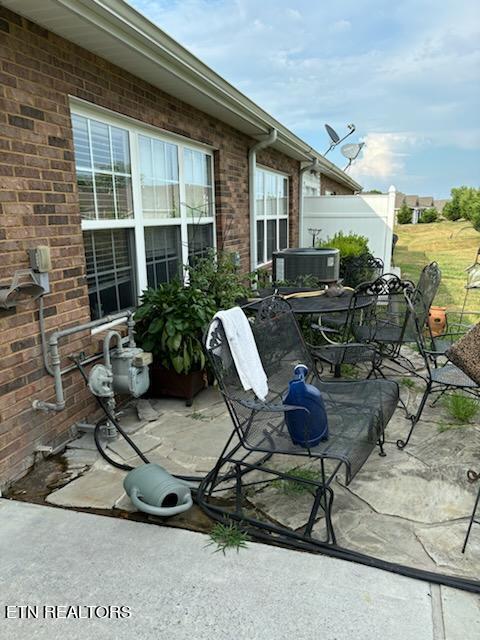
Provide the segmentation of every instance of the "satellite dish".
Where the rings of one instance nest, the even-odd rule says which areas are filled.
[[[341,152],[344,157],[352,161],[356,159],[365,143],[355,143],[351,144],[346,144],[341,147]]]
[[[349,131],[342,139],[338,134],[330,125],[326,124],[324,125],[330,139],[330,146],[324,154],[324,156],[334,148],[341,142],[351,135],[355,130],[355,126],[353,123],[346,125]]]
[[[359,155],[365,143],[361,141],[361,143],[346,144],[341,147],[341,152],[343,156],[349,160],[349,161],[344,170],[345,171]]]
[[[329,125],[325,123],[325,128],[330,138],[332,143],[335,145],[340,141],[340,138],[336,131]]]

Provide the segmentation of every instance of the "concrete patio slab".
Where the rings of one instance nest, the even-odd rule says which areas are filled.
[[[4,500],[0,500],[0,599],[7,604],[52,605],[122,605],[130,608],[131,618],[57,619],[1,619],[1,635],[4,640],[79,638],[117,639],[166,638],[170,640],[290,640],[295,637],[304,640],[369,640],[380,638],[391,640],[444,640],[435,634],[433,619],[443,614],[434,601],[429,583],[420,582],[352,563],[253,543],[239,553],[214,554],[205,535],[117,519]],[[447,624],[457,628],[453,606],[469,615],[471,637],[478,637],[480,630],[469,593],[445,594],[449,616]]]
[[[446,587],[441,587],[441,598],[445,636],[445,640],[466,640],[469,638],[477,638],[480,634],[480,599],[477,595],[464,593],[457,590]]]

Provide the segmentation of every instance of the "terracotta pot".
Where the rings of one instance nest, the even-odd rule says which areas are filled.
[[[446,307],[431,306],[429,312],[428,324],[430,328],[432,335],[437,336],[443,333],[445,329],[447,320],[446,315]]]
[[[206,371],[193,371],[188,374],[178,374],[175,370],[166,368],[161,365],[153,363],[150,367],[150,387],[147,395],[150,397],[157,397],[164,396],[182,398],[186,399],[186,406],[191,406],[194,398],[206,385]]]

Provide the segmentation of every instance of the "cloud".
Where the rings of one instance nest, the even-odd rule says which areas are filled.
[[[362,150],[362,155],[352,166],[350,173],[355,178],[367,177],[374,180],[379,179],[384,181],[393,180],[403,175],[407,158],[414,148],[420,144],[417,137],[411,134],[399,133],[372,133],[362,138],[365,145]]]
[[[306,0],[204,0],[129,0],[162,28],[275,117],[321,152],[329,145],[323,125],[326,121],[341,132],[351,120],[358,126],[352,141],[364,138],[368,145],[355,171],[383,175],[397,171],[412,175],[419,170],[411,167],[421,150],[429,149],[449,164],[452,150],[468,154],[480,151],[478,116],[480,109],[480,87],[478,72],[480,65],[480,26],[477,3],[472,0],[436,3],[431,0],[406,0],[392,5],[380,0],[343,0],[337,3],[312,3]],[[329,157],[343,167],[344,159],[336,152]],[[417,139],[415,145],[402,139],[404,135]],[[471,155],[464,162],[472,165]]]

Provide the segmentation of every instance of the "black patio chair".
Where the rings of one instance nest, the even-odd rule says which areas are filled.
[[[430,394],[439,394],[431,405],[434,405],[442,396],[451,391],[459,390],[478,398],[480,390],[478,384],[460,367],[448,360],[441,366],[438,366],[436,359],[440,354],[448,356],[448,351],[444,354],[437,353],[428,348],[427,341],[425,334],[424,316],[418,314],[415,302],[415,294],[406,294],[406,299],[410,312],[411,324],[416,330],[416,341],[419,352],[423,358],[425,365],[425,371],[424,378],[426,382],[426,387],[418,408],[415,414],[410,416],[411,425],[406,438],[397,440],[397,446],[401,449],[406,448],[414,429],[421,417],[427,401]],[[477,357],[480,358],[480,349]]]
[[[441,278],[441,272],[436,262],[432,262],[423,269],[416,287],[410,280],[403,280],[392,274],[385,275],[371,283],[370,290],[376,294],[377,303],[371,306],[370,313],[366,314],[359,323],[352,317],[350,331],[358,342],[364,342],[376,344],[382,359],[382,367],[385,361],[391,361],[409,373],[417,375],[415,367],[409,358],[401,353],[402,346],[410,344],[415,344],[417,340],[417,330],[410,312],[410,303],[415,310],[417,322],[423,327],[427,327],[428,312],[439,286]]]
[[[200,506],[215,517],[230,518],[282,538],[321,543],[335,543],[335,536],[331,519],[331,512],[334,494],[332,482],[342,468],[345,472],[345,483],[349,484],[377,445],[383,455],[384,430],[396,407],[398,398],[398,387],[395,382],[383,380],[347,381],[324,382],[319,378],[297,322],[288,302],[277,297],[264,300],[252,323],[252,329],[262,363],[268,378],[269,393],[264,403],[242,387],[221,323],[217,323],[206,339],[206,349],[233,423],[233,431],[214,468],[200,485],[197,497]],[[310,448],[304,448],[292,442],[285,421],[285,411],[306,411],[300,407],[282,404],[295,367],[300,363],[306,364],[309,369],[308,381],[320,390],[327,409],[329,432],[329,438]],[[245,491],[255,486],[263,485],[273,479],[301,483],[311,491],[313,500],[307,523],[302,531],[293,531],[272,522],[265,522],[246,510]],[[310,461],[318,463],[318,479],[300,479],[291,472],[282,472],[267,463],[272,456],[296,456],[300,464]],[[326,533],[325,539],[320,541],[312,537],[312,530],[318,516],[319,508],[324,513]],[[235,493],[231,505],[219,504],[214,497],[230,484]],[[261,479],[255,478],[249,480],[247,475],[254,471],[261,472]]]
[[[312,329],[322,335],[325,340],[325,344],[319,345],[308,345],[315,362],[326,363],[336,370],[336,374],[338,377],[343,364],[354,365],[365,363],[369,365],[368,378],[381,365],[381,358],[375,344],[368,344],[368,341],[357,340],[352,327],[362,324],[367,325],[376,317],[376,309],[379,293],[386,288],[386,283],[378,277],[375,281],[362,283],[353,290],[348,311],[326,317],[322,315],[319,319],[319,324],[312,324]],[[365,306],[365,298],[369,299],[369,304]],[[385,287],[379,286],[381,281]]]

